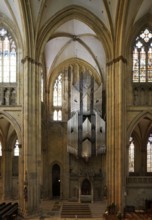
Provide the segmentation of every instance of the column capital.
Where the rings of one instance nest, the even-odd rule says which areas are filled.
[[[120,61],[121,61],[126,64],[127,64],[127,59],[122,55],[121,55],[117,57],[106,63],[108,64],[105,65],[110,66]]]
[[[24,64],[25,62],[29,62],[38,66],[42,66],[42,64],[34,59],[28,56],[26,56],[20,61]]]

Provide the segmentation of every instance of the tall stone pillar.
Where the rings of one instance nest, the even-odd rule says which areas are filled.
[[[48,167],[48,152],[46,148],[47,147],[44,147],[43,145],[42,154],[42,158],[43,162],[41,163],[43,164],[42,167],[42,171],[41,186],[41,199],[45,199],[50,198],[49,191],[49,180],[48,176],[50,175],[50,168],[49,170],[45,168]],[[44,142],[45,146],[46,146],[46,142]]]
[[[2,160],[3,168],[3,199],[6,200],[11,199],[12,191],[12,150],[8,148],[6,148],[3,152],[4,155]]]
[[[125,166],[124,158],[125,148],[125,112],[124,108],[125,104],[124,88],[123,84],[124,80],[123,78],[124,76],[123,72],[125,72],[126,60],[121,56],[115,59],[107,65],[107,122],[107,169],[108,199],[108,204],[114,203],[122,211],[124,204],[123,205],[124,200],[123,198],[125,187],[125,179],[124,175],[125,171],[124,165]]]
[[[23,128],[24,132],[23,141],[23,154],[24,160],[23,164],[24,170],[23,168],[24,173],[23,182],[21,182],[24,198],[23,211],[25,215],[38,214],[40,202],[40,180],[41,172],[40,174],[41,162],[41,98],[40,91],[41,79],[41,75],[39,65],[36,61],[29,57],[25,57],[22,61],[24,68],[24,80],[23,78],[24,85],[23,116],[24,114],[23,123]]]
[[[114,173],[113,169],[114,165],[114,151],[113,142],[114,136],[113,138],[112,133],[113,123],[111,119],[112,115],[112,113],[113,99],[114,99],[112,90],[113,91],[114,90],[113,79],[113,66],[109,64],[107,67],[107,82],[106,95],[107,104],[106,102],[107,108],[107,110],[109,109],[110,111],[107,111],[106,119],[107,117],[107,137],[106,135],[107,143],[107,173],[107,182],[108,204],[112,203],[114,198],[114,183],[113,179],[114,179],[113,173]]]
[[[146,144],[142,146],[141,149],[141,157],[140,168],[141,174],[142,176],[146,175],[147,171],[147,144]]]
[[[67,147],[65,147],[63,150],[63,162],[64,166],[63,171],[63,182],[61,184],[61,197],[64,199],[69,199],[69,184],[70,186],[69,182],[70,178],[69,168],[70,170],[69,163],[69,153],[67,151]],[[67,122],[65,125],[63,136],[66,137],[67,137]],[[67,138],[64,138],[64,146],[68,146],[67,145]]]

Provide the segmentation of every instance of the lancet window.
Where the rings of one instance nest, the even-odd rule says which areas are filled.
[[[14,148],[14,156],[19,156],[19,144],[18,140],[16,140]]]
[[[56,79],[54,83],[53,90],[53,110],[54,108],[53,115],[53,120],[56,121],[61,121],[62,119],[62,74],[60,73]]]
[[[134,161],[135,147],[133,142],[133,138],[131,136],[130,138],[129,153],[129,173],[132,172],[134,172]]]

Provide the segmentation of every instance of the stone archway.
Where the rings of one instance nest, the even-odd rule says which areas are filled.
[[[81,194],[84,195],[90,195],[91,193],[91,184],[89,180],[88,179],[84,179],[81,185]]]
[[[16,140],[20,140],[21,142],[21,135],[20,128],[18,124],[15,120],[15,119],[10,116],[11,117],[7,117],[6,118],[7,114],[0,113],[0,139],[2,150],[2,154],[0,159],[0,163],[1,171],[0,169],[1,176],[4,178],[0,178],[0,199],[18,199],[19,197],[19,175],[22,175],[19,171],[20,166],[19,165],[19,160],[20,156],[18,150],[18,155],[14,154],[14,150],[17,146],[19,150],[19,143],[18,141],[16,146]]]
[[[57,198],[60,197],[60,166],[58,164],[54,164],[52,167],[52,194],[53,198]]]

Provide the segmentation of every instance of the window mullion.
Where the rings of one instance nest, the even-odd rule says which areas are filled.
[[[140,48],[136,51],[138,51],[138,82],[140,82],[140,55],[141,49]]]
[[[145,46],[146,60],[146,82],[148,82],[148,49],[150,49],[146,46],[148,45]]]
[[[2,40],[2,84],[4,81],[4,37]]]
[[[11,82],[11,44],[9,40],[9,82]]]
[[[3,67],[2,62],[2,57],[3,55],[2,50],[3,52],[2,47],[2,40],[0,36],[0,46],[1,50],[0,63],[0,71],[1,69],[0,76],[0,82],[2,82],[2,71],[3,73],[2,69],[2,65]]]
[[[133,61],[133,83],[140,82],[138,83],[143,83],[152,82],[152,48],[151,50],[152,44],[152,31],[147,28],[146,28],[142,31],[141,31],[137,37],[135,42],[134,42]],[[136,59],[137,61],[137,66],[136,63]],[[138,78],[139,76],[139,80]]]

